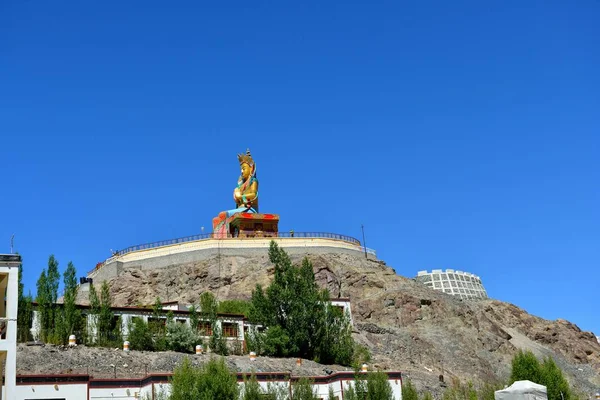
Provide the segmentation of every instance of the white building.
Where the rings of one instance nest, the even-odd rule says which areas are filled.
[[[5,301],[0,301],[0,366],[4,365],[4,384],[0,393],[0,399],[16,399],[16,350],[17,328],[18,286],[18,271],[21,264],[21,256],[13,254],[6,255],[0,254],[0,293],[3,297]]]
[[[19,400],[57,399],[66,400],[97,400],[110,399],[137,400],[147,398],[151,399],[158,398],[161,393],[166,395],[170,394],[170,386],[169,379],[172,374],[152,374],[143,378],[125,379],[95,379],[87,375],[18,375],[17,380],[17,387],[16,396],[12,399]],[[312,381],[318,398],[327,399],[330,387],[339,400],[343,398],[342,392],[355,384],[354,372],[337,372],[330,375],[309,377]],[[292,375],[288,372],[264,372],[256,374],[257,380],[263,389],[267,389],[270,385],[276,385],[288,392],[290,388],[300,377]],[[398,372],[387,372],[389,383],[392,389],[394,399],[401,400],[402,373]],[[237,373],[238,384],[243,386],[243,374]]]
[[[225,338],[229,342],[232,348],[237,341],[245,350],[245,334],[251,328],[252,324],[249,324],[244,315],[238,314],[218,314],[217,325]],[[120,329],[123,339],[126,340],[129,332],[130,323],[136,318],[140,318],[147,323],[151,321],[155,318],[152,308],[126,307],[111,307],[114,314],[114,322],[115,326],[120,323]],[[163,315],[158,319],[165,324],[166,321],[166,312],[173,312],[174,321],[190,326],[190,317],[189,306],[181,304],[177,302],[162,303],[163,307]],[[86,319],[87,333],[88,337],[96,337],[95,320],[95,316],[90,313],[90,307],[83,305],[76,305]],[[338,298],[331,300],[332,305],[339,308],[349,316],[352,324],[352,316],[350,303],[350,299],[346,298]],[[33,321],[31,331],[33,338],[37,340],[40,338],[40,314],[37,310],[37,305],[34,301]],[[209,321],[201,319],[197,328],[205,333],[207,337],[212,335],[212,328]],[[77,339],[79,341],[82,335],[79,332]],[[57,304],[58,307],[62,307],[62,304]]]
[[[417,276],[416,281],[424,284],[430,288],[436,290],[465,299],[483,299],[488,298],[487,293],[482,284],[480,277],[471,273],[449,269],[443,271],[440,269],[435,269],[431,272],[423,271],[419,271]]]

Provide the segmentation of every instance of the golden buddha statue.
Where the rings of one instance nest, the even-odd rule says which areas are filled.
[[[228,214],[231,215],[236,212],[241,212],[258,213],[258,180],[256,174],[256,165],[252,157],[249,149],[247,149],[246,154],[238,154],[238,158],[241,170],[241,174],[238,180],[237,185],[233,192],[233,197],[236,204],[236,210],[228,210]]]
[[[279,216],[276,214],[260,214],[258,204],[258,188],[259,184],[256,172],[256,164],[252,157],[249,148],[245,154],[237,154],[241,172],[236,186],[233,191],[233,198],[237,208],[220,212],[213,220],[213,238],[222,239],[237,237],[272,237],[277,236]]]

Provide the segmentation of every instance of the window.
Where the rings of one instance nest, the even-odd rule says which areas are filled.
[[[198,324],[198,331],[207,336],[212,336],[213,332],[211,323],[208,321],[200,321]]]
[[[224,323],[222,324],[223,330],[223,336],[226,337],[237,337],[238,335],[238,324],[236,323]]]

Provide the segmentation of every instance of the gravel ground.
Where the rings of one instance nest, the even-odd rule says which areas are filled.
[[[88,374],[96,378],[125,378],[142,377],[149,373],[171,373],[177,365],[181,363],[186,354],[174,352],[149,352],[132,350],[126,353],[121,349],[112,349],[81,346],[71,347],[50,345],[30,346],[19,343],[17,351],[17,374]],[[325,370],[336,371],[350,371],[350,368],[333,365],[324,365],[308,360],[302,360],[300,367],[296,363],[296,359],[284,358],[259,357],[253,362],[247,356],[227,356],[225,360],[230,370],[238,372],[286,372],[296,376],[319,376],[326,375]],[[200,365],[211,359],[212,354],[196,355],[188,355],[194,365]]]

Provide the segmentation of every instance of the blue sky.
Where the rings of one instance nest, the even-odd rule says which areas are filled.
[[[115,248],[209,231],[212,217],[231,206],[231,193],[239,173],[236,154],[250,147],[258,165],[262,211],[281,214],[280,230],[337,232],[360,238],[363,223],[368,245],[401,275],[411,277],[422,269],[455,268],[480,275],[491,297],[513,303],[546,319],[564,318],[600,335],[598,284],[600,277],[600,133],[600,5],[597,1],[409,2],[154,2],[7,1],[0,4],[0,115],[2,191],[0,198],[0,250],[8,253],[11,234],[15,233],[15,248],[24,256],[25,287],[35,293],[35,283],[50,254],[59,258],[61,272],[72,259],[81,277]]]

